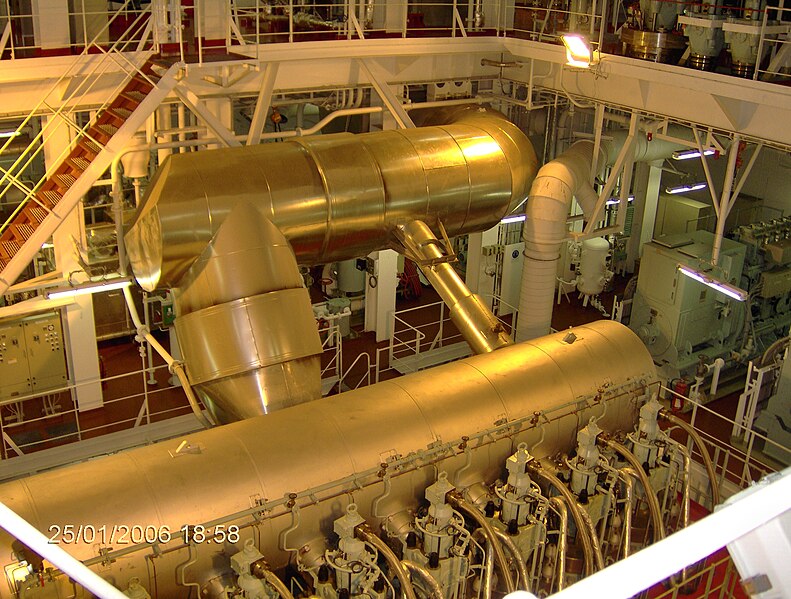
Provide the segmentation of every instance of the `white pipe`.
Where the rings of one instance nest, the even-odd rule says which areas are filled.
[[[717,358],[714,362],[712,367],[713,371],[710,392],[710,396],[713,398],[716,394],[718,387],[719,379],[721,371],[725,364],[724,358]]]
[[[521,341],[547,335],[550,331],[557,267],[562,244],[567,234],[566,222],[572,198],[576,197],[586,217],[590,219],[598,198],[590,183],[592,173],[598,173],[604,166],[614,164],[627,139],[628,131],[620,130],[612,133],[611,139],[603,140],[597,156],[593,157],[594,145],[592,141],[581,141],[574,144],[560,156],[542,167],[533,181],[526,205],[526,215],[523,233],[525,248],[519,307],[519,316],[516,339]],[[652,161],[668,157],[683,145],[663,139],[648,140],[648,136],[639,135],[633,141],[634,161]],[[692,137],[690,131],[682,127],[673,127],[668,132],[669,136],[680,138]]]
[[[680,571],[685,567],[707,557],[719,549],[789,511],[788,498],[791,494],[791,468],[771,475],[739,495],[737,500],[710,515],[671,535],[661,542],[653,544],[605,569],[579,581],[564,591],[551,596],[556,599],[588,599],[592,597],[607,597],[611,599],[629,598]]]
[[[126,595],[95,572],[91,570],[64,550],[57,544],[50,543],[48,538],[0,501],[0,527],[16,538],[32,551],[50,562],[93,594],[104,599],[128,599]]]

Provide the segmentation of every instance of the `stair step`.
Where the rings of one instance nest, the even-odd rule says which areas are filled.
[[[83,137],[78,141],[77,146],[85,150],[89,154],[93,157],[97,156],[101,151],[102,147],[97,143],[87,137]]]
[[[105,112],[109,115],[117,119],[124,121],[132,114],[132,111],[126,108],[119,106],[112,106],[107,108]]]
[[[32,205],[28,205],[24,210],[23,208],[23,213],[28,217],[29,222],[34,222],[38,224],[42,223],[49,213],[47,210],[39,206]]]
[[[59,186],[66,189],[70,188],[76,181],[76,177],[70,174],[64,173],[53,175],[52,179],[59,183]]]
[[[93,129],[97,129],[106,135],[111,137],[118,131],[118,127],[108,123],[95,124]]]
[[[131,90],[125,90],[120,93],[120,97],[127,99],[137,104],[139,104],[145,98],[147,94],[137,90],[129,89]]]
[[[82,156],[74,156],[66,158],[66,163],[76,170],[84,172],[90,166],[91,161]]]
[[[14,224],[10,225],[10,228],[14,234],[16,239],[18,239],[24,242],[28,240],[32,236],[35,231],[35,227],[27,222],[22,224]]]
[[[39,190],[36,195],[42,202],[46,206],[55,206],[62,198],[62,194],[56,190]],[[31,211],[37,208],[31,207]],[[37,209],[43,210],[41,207]]]
[[[18,252],[21,247],[21,245],[18,241],[14,240],[3,240],[0,244],[2,247],[6,256],[12,257]]]
[[[135,89],[140,90],[146,93],[151,91],[155,85],[142,75],[136,74],[138,75],[134,75],[128,85],[131,89]]]

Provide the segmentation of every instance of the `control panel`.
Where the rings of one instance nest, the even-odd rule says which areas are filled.
[[[52,312],[13,320],[0,321],[0,399],[9,399],[38,392],[43,392],[63,386],[68,378],[60,312]]]

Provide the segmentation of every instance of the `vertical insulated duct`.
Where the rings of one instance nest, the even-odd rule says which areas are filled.
[[[174,294],[176,311],[175,328],[190,380],[217,421],[226,423],[266,413],[320,397],[320,355],[322,350],[308,292],[304,287],[293,251],[282,233],[250,202],[241,202],[233,208],[210,243],[187,272]]]
[[[223,422],[245,418],[320,397],[317,334],[307,298],[296,273],[296,264],[315,265],[364,256],[375,250],[399,246],[397,229],[417,219],[438,231],[440,221],[450,236],[489,229],[524,200],[537,168],[535,152],[524,134],[501,114],[476,106],[443,111],[428,127],[354,135],[338,134],[295,139],[285,142],[172,155],[160,166],[124,239],[136,279],[144,289],[173,288],[178,299],[176,324],[188,372],[200,393]],[[278,268],[288,252],[288,269]]]
[[[598,195],[592,186],[593,175],[606,166],[614,164],[627,139],[627,131],[615,131],[610,139],[602,141],[598,157],[593,156],[594,144],[590,141],[578,141],[557,158],[544,165],[533,180],[526,205],[526,216],[523,231],[525,247],[519,306],[519,316],[516,339],[522,341],[540,337],[550,332],[557,270],[562,244],[567,236],[567,219],[572,200],[575,196],[587,220],[592,218]],[[667,158],[675,151],[686,147],[675,142],[658,139],[649,140],[647,136],[639,135],[634,138],[634,162],[647,162]],[[682,139],[691,137],[690,130],[682,127],[671,127],[666,135]]]

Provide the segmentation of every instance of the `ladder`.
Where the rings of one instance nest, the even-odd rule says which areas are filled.
[[[90,188],[108,168],[117,154],[122,151],[138,130],[176,85],[180,67],[178,63],[171,65],[166,71],[158,73],[155,64],[155,56],[151,55],[138,70],[133,70],[125,85],[109,104],[99,111],[91,124],[80,132],[68,153],[40,184],[31,191],[25,201],[0,231],[0,295],[6,291],[26,268],[41,248]]]

